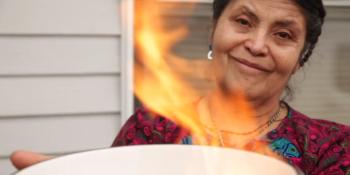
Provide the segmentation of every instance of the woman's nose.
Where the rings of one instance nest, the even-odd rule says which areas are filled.
[[[261,56],[259,57],[266,56],[268,53],[268,49],[266,41],[266,36],[263,34],[258,34],[253,36],[245,42],[245,47],[248,51],[249,52],[254,56]]]

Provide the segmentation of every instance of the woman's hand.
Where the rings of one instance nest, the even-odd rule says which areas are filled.
[[[46,160],[53,158],[53,157],[45,155],[32,152],[28,151],[17,151],[13,153],[12,154],[10,158],[13,165],[19,170]]]

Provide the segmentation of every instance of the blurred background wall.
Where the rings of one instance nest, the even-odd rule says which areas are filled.
[[[6,175],[13,171],[8,158],[11,152],[17,149],[26,149],[53,155],[58,155],[90,149],[103,148],[110,146],[120,127],[122,120],[122,116],[128,116],[132,113],[128,109],[132,109],[132,89],[128,86],[131,81],[130,74],[132,46],[131,37],[132,11],[129,0],[0,0],[0,175]],[[131,98],[127,99],[128,94]]]
[[[109,147],[121,126],[132,112],[132,78],[131,74],[132,60],[132,10],[130,6],[131,0],[25,0],[0,0],[0,165],[0,175],[6,175],[13,171],[8,158],[12,151],[18,149],[27,149],[53,155],[59,155],[84,150]],[[290,103],[297,109],[315,118],[321,118],[349,124],[350,102],[350,34],[350,4],[348,0],[330,0],[327,7],[329,14],[321,40],[309,64],[292,80],[295,91],[295,98]],[[210,1],[202,0],[192,12],[185,10],[171,10],[163,14],[168,21],[169,26],[179,23],[189,24],[189,36],[174,47],[173,52],[192,60],[183,64],[190,71],[182,70],[188,81],[203,94],[211,87],[209,81],[200,75],[212,73],[208,67],[209,62],[206,58],[211,24],[211,12]],[[177,3],[181,4],[184,0],[161,1],[161,5],[168,6]],[[189,74],[194,70],[198,70],[196,75]]]

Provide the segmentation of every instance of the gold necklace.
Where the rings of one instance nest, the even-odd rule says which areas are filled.
[[[255,129],[251,131],[241,133],[232,131],[223,130],[219,130],[212,116],[213,115],[210,115],[211,121],[214,127],[214,129],[219,139],[220,145],[224,147],[225,147],[224,139],[223,138],[221,132],[227,133],[235,135],[250,135],[257,132],[257,130],[259,134],[266,130],[268,128],[274,123],[276,122],[280,114],[281,110],[281,105],[279,105],[278,111],[267,121],[259,126]]]

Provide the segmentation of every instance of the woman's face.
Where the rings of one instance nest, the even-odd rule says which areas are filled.
[[[215,69],[218,81],[230,91],[240,90],[244,91],[250,100],[275,99],[279,99],[290,77],[299,67],[298,61],[305,42],[306,34],[306,21],[301,9],[291,0],[232,0],[225,9],[216,23],[213,33],[212,39],[214,62]]]

